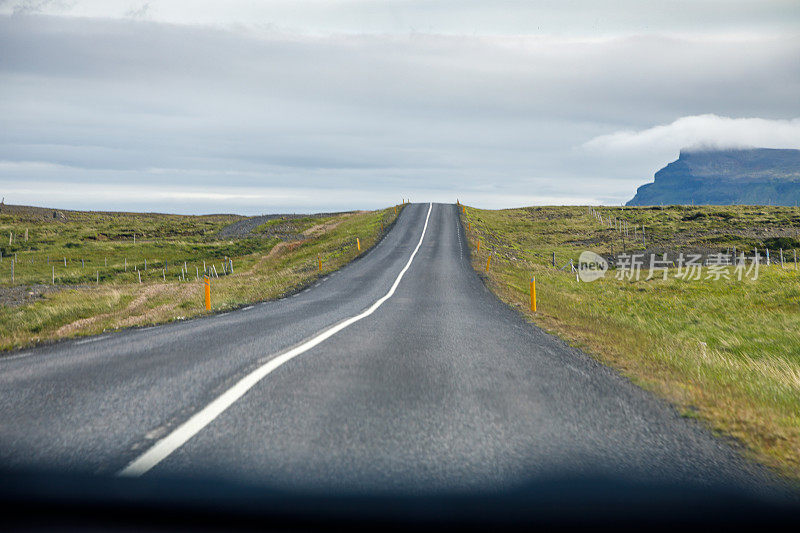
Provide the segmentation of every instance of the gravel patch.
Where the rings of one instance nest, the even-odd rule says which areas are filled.
[[[333,212],[331,213],[299,214],[274,214],[257,216],[238,221],[224,228],[218,232],[217,236],[221,238],[245,238],[253,235],[253,230],[259,226],[271,220],[278,219],[284,219],[288,220],[304,218],[325,218],[349,213],[351,212]]]
[[[0,288],[0,305],[11,307],[15,307],[21,305],[31,303],[36,300],[43,298],[44,294],[61,290],[66,286],[58,285],[52,285],[34,284],[32,285],[26,285],[10,287],[4,287]]]

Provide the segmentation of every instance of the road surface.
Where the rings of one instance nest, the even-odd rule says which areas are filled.
[[[220,315],[54,344],[0,359],[0,466],[7,468],[53,468],[75,472],[153,476],[198,476],[242,480],[300,491],[503,491],[552,475],[577,474],[607,475],[637,479],[760,487],[772,480],[765,470],[743,459],[731,446],[606,367],[528,323],[489,293],[470,265],[467,245],[455,205],[409,204],[385,239],[361,258],[295,296]]]

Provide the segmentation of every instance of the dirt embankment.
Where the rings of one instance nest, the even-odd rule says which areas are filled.
[[[70,211],[48,208],[29,206],[15,205],[11,205],[0,203],[0,215],[12,215],[21,217],[29,220],[40,221],[67,221]]]
[[[288,220],[306,218],[325,218],[351,213],[349,212],[333,212],[331,213],[299,214],[274,214],[257,216],[238,221],[220,230],[217,235],[221,238],[244,238],[252,236],[254,229],[271,220],[280,219],[284,219]]]

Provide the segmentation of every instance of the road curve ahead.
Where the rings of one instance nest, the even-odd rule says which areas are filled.
[[[605,475],[654,481],[761,486],[772,482],[765,470],[742,459],[730,446],[602,365],[531,325],[489,293],[470,265],[466,241],[454,205],[414,204],[407,207],[388,236],[363,257],[299,295],[222,315],[56,344],[0,359],[0,467],[53,467],[67,471],[154,476],[212,476],[302,491],[455,491],[511,489],[547,476],[571,474]]]

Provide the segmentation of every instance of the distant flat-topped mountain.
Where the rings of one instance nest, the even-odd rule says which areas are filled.
[[[760,205],[797,205],[800,201],[800,150],[755,148],[751,149],[707,150],[682,150],[678,159],[656,172],[654,182],[639,187],[636,196],[626,204],[630,206],[653,205],[703,205],[724,205],[737,204]]]

